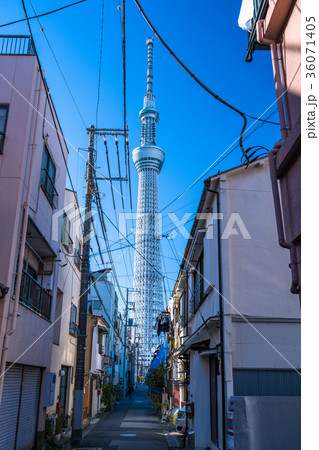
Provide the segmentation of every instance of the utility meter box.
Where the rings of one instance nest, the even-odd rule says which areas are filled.
[[[56,373],[48,372],[46,374],[45,386],[44,401],[43,407],[44,406],[45,407],[54,405],[54,399],[56,380]]]

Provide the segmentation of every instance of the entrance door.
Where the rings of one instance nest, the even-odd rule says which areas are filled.
[[[218,415],[217,410],[218,412],[217,397],[217,385],[218,363],[217,356],[213,354],[210,358],[210,398],[211,420],[211,439],[214,444],[218,445]]]
[[[61,409],[66,415],[67,411],[66,409],[67,407],[67,396],[68,376],[68,372],[69,368],[66,366],[61,365],[61,373],[64,373],[60,377],[59,399],[59,401],[61,405]]]

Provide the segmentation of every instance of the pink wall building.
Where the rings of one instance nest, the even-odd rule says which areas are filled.
[[[0,206],[0,281],[7,292],[0,301],[0,341],[2,402],[0,409],[0,448],[38,448],[44,433],[47,373],[50,369],[53,334],[53,322],[55,317],[56,297],[58,278],[58,254],[60,246],[67,158],[68,152],[52,101],[46,89],[31,40],[28,36],[0,37],[0,64],[1,68],[0,89]],[[62,216],[56,228],[52,227],[52,218],[55,213]],[[21,282],[20,293],[14,287],[19,285],[19,271]],[[3,369],[11,367],[12,363],[16,363],[2,375]]]
[[[251,61],[253,49],[269,47],[272,63],[280,123],[281,135],[280,141],[274,144],[274,148],[269,154],[269,159],[279,244],[290,252],[290,266],[292,277],[290,289],[292,293],[300,293],[301,285],[301,205],[301,72],[301,0],[260,0],[256,1],[244,0],[239,21],[243,27],[249,30],[249,43],[246,57],[246,61]],[[250,9],[250,5],[254,4],[253,16],[247,21],[243,18]]]

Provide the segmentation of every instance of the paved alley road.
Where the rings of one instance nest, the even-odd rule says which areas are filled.
[[[167,450],[168,446],[164,433],[167,432],[167,426],[161,425],[155,411],[151,408],[147,393],[147,387],[140,387],[133,392],[132,400],[128,400],[122,401],[120,405],[116,405],[115,409],[98,422],[89,432],[86,436],[84,433],[81,446],[71,446],[71,448],[101,449],[136,450]]]

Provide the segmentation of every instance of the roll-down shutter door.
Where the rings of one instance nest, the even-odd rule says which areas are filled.
[[[14,365],[5,373],[4,377],[3,395],[0,410],[0,450],[15,449],[15,443],[17,424],[19,412],[20,394],[21,387],[23,366],[21,365]],[[5,368],[8,369],[9,365]]]
[[[41,382],[41,367],[24,366],[19,364],[14,364],[5,374],[2,403],[0,409],[0,450],[30,450],[35,447],[35,443],[37,427],[39,398]],[[10,367],[9,363],[6,368]]]
[[[41,369],[37,367],[25,366],[24,367],[22,382],[22,390],[20,406],[20,410],[16,446],[16,450],[26,450],[33,449],[35,445],[36,432],[37,428],[38,412],[39,399],[41,379]]]

